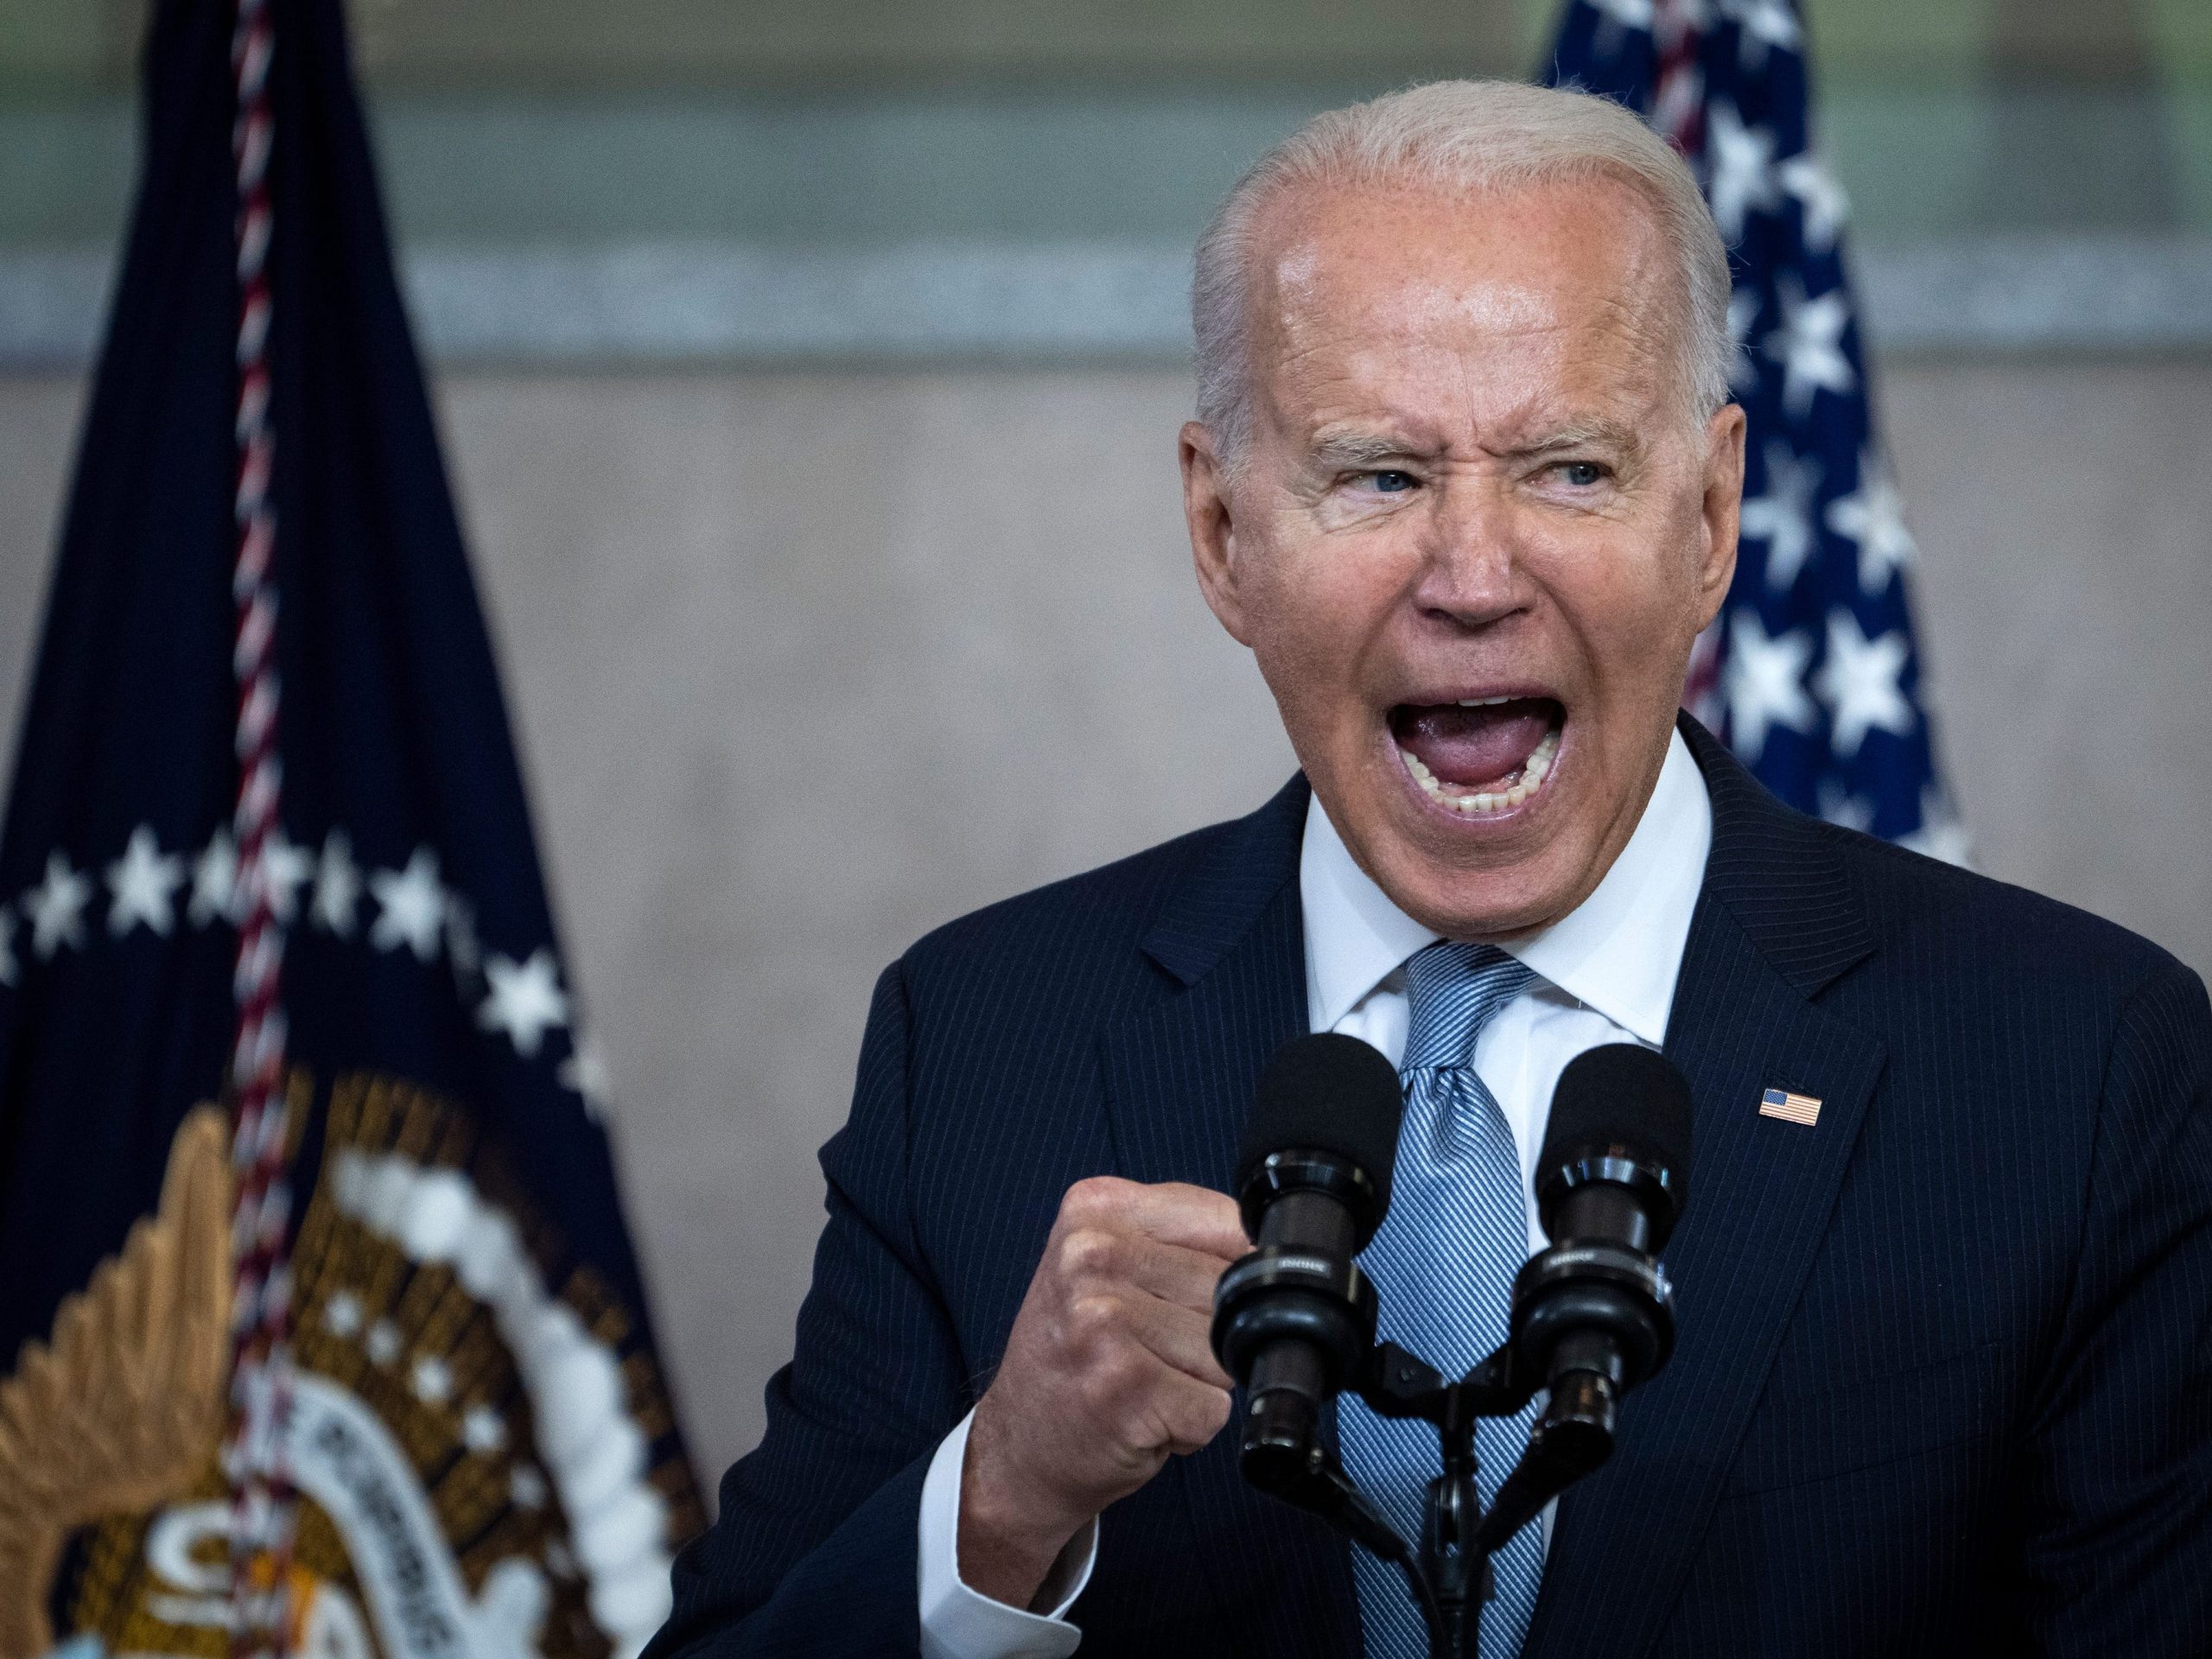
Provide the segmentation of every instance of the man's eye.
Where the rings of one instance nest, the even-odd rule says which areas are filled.
[[[1606,475],[1605,468],[1598,463],[1586,461],[1572,461],[1560,463],[1556,470],[1560,477],[1573,488],[1589,488],[1601,482]]]
[[[1404,493],[1415,487],[1416,481],[1412,475],[1403,471],[1388,469],[1364,474],[1365,478],[1371,488],[1379,493]]]

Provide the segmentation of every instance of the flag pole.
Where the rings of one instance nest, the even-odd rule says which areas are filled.
[[[278,596],[270,576],[276,518],[270,490],[274,449],[268,353],[272,296],[267,265],[273,219],[268,172],[275,130],[268,81],[275,41],[269,0],[236,0],[232,60],[236,105],[232,139],[237,193],[235,232],[237,297],[233,602],[238,786],[232,825],[238,849],[233,902],[239,931],[233,986],[237,1014],[231,1071],[233,1177],[232,1433],[225,1459],[232,1495],[232,1649],[236,1659],[279,1659],[287,1646],[294,1504],[284,1452],[289,1325],[288,1130],[283,1079],[287,1027],[279,994],[285,939],[266,865],[271,836],[280,833],[282,768],[276,744],[279,683],[273,658]]]

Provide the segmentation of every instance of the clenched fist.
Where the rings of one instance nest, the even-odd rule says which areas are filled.
[[[958,1543],[960,1577],[973,1588],[1013,1605],[1028,1605],[1067,1541],[1105,1507],[1145,1484],[1171,1455],[1197,1451],[1219,1433],[1230,1416],[1231,1381],[1217,1365],[1208,1345],[1212,1292],[1224,1268],[1251,1249],[1231,1198],[1181,1183],[1148,1185],[1101,1176],[1069,1189],[1014,1325],[997,1376],[976,1408],[963,1469]]]

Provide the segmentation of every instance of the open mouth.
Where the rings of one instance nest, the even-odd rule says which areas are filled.
[[[1541,791],[1556,760],[1565,715],[1562,704],[1548,697],[1487,696],[1437,704],[1399,704],[1390,711],[1389,723],[1402,763],[1416,784],[1437,805],[1463,815],[1501,814],[1520,807]]]

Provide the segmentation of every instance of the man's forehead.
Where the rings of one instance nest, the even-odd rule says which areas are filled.
[[[1337,422],[1392,421],[1407,428],[1447,415],[1441,404],[1480,404],[1482,422],[1534,440],[1566,423],[1616,420],[1648,404],[1669,375],[1666,275],[1652,270],[1658,235],[1627,188],[1603,181],[1449,197],[1405,190],[1305,190],[1279,205],[1259,269],[1254,366],[1275,397],[1300,406],[1291,424],[1313,431]]]
[[[1471,447],[1503,454],[1579,442],[1627,442],[1657,417],[1673,392],[1672,366],[1657,353],[1580,351],[1576,334],[1553,336],[1559,349],[1537,352],[1491,348],[1413,350],[1383,340],[1340,352],[1315,351],[1287,361],[1265,381],[1266,400],[1280,429],[1310,448],[1348,448],[1375,440],[1417,454],[1442,454]]]
[[[1287,185],[1267,205],[1255,226],[1262,260],[1286,278],[1311,278],[1331,270],[1357,272],[1372,270],[1379,260],[1399,265],[1423,260],[1440,269],[1451,264],[1503,257],[1522,265],[1563,261],[1586,270],[1594,263],[1627,268],[1641,264],[1662,244],[1655,203],[1628,181],[1601,174],[1481,187],[1385,181]]]
[[[1432,261],[1401,258],[1379,267],[1340,247],[1333,258],[1309,243],[1287,250],[1275,271],[1276,308],[1283,331],[1292,340],[1358,324],[1370,335],[1419,339],[1452,334],[1504,337],[1556,331],[1575,321],[1553,273],[1523,264],[1477,271],[1446,257]]]

